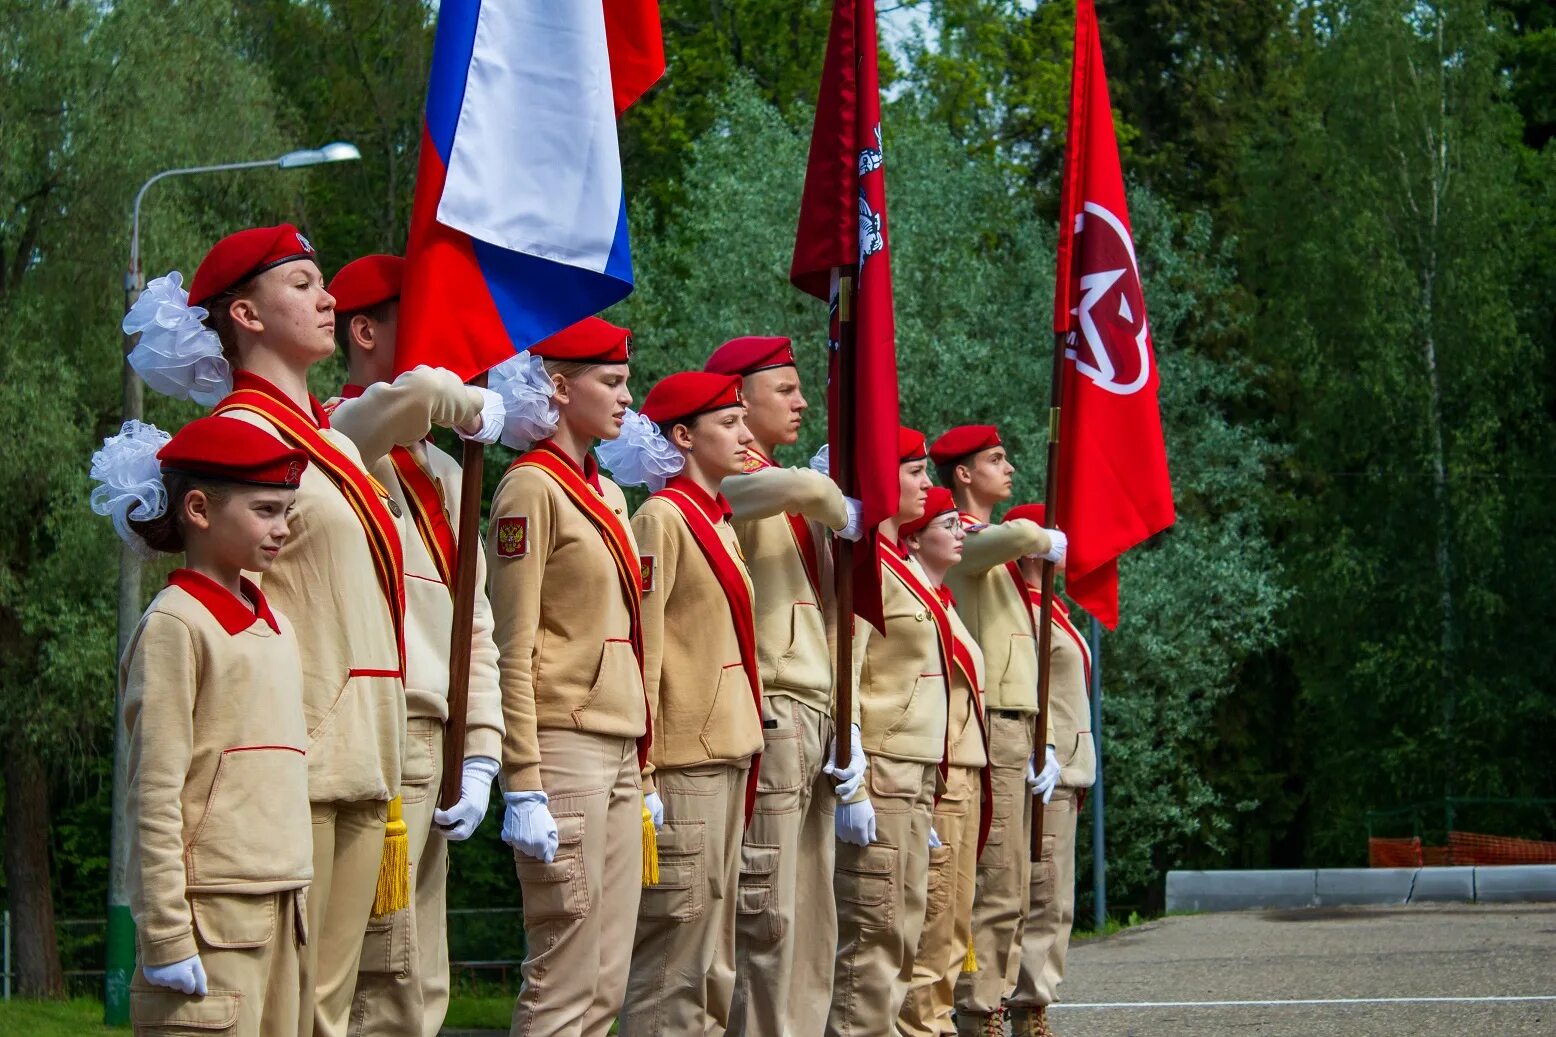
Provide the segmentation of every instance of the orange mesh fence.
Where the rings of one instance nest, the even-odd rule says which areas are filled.
[[[1395,868],[1418,867],[1423,865],[1422,843],[1419,838],[1375,838],[1369,838],[1369,866],[1376,868]]]
[[[1453,865],[1556,864],[1556,842],[1454,831],[1449,833],[1448,858]]]
[[[1424,846],[1419,838],[1369,838],[1369,866],[1377,868],[1392,868],[1434,866],[1482,866],[1532,864],[1556,864],[1556,842],[1453,831],[1449,832],[1448,846]]]

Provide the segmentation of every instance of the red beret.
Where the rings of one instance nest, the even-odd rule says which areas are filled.
[[[1015,506],[1009,509],[1004,516],[1005,521],[1013,519],[1025,519],[1033,522],[1041,526],[1045,526],[1045,505],[1041,503],[1028,503]]]
[[[374,254],[361,257],[343,266],[329,283],[327,291],[335,297],[337,313],[354,313],[400,297],[404,265],[404,260],[398,256],[383,254]]]
[[[795,361],[790,338],[777,336],[745,336],[732,339],[720,346],[707,360],[703,370],[716,373],[747,375],[763,370],[794,365]]]
[[[992,425],[965,425],[950,429],[940,436],[931,447],[929,453],[932,460],[937,464],[943,464],[983,450],[1002,445],[997,428]]]
[[[296,489],[308,462],[306,452],[290,446],[254,425],[238,419],[224,416],[206,416],[186,424],[157,454],[162,469],[217,480]]]
[[[644,401],[640,413],[666,430],[672,424],[692,418],[702,413],[741,405],[743,401],[741,394],[742,376],[707,372],[681,372],[662,379],[652,387]]]
[[[899,531],[901,538],[916,535],[921,532],[933,522],[947,514],[958,514],[958,509],[950,491],[943,487],[934,486],[929,489],[923,515],[901,525]]]
[[[200,306],[226,291],[269,269],[290,261],[316,258],[310,242],[290,223],[269,227],[252,228],[229,235],[216,243],[201,262],[190,285],[189,298],[191,305]]]
[[[926,438],[922,432],[900,425],[898,438],[899,450],[899,462],[904,463],[926,458]]]
[[[543,359],[581,363],[604,364],[627,364],[632,357],[631,333],[628,329],[616,326],[600,318],[591,316],[563,329],[529,348],[530,353]]]

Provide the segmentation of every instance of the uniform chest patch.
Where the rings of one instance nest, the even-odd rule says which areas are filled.
[[[521,558],[527,556],[529,550],[528,533],[528,516],[504,516],[497,519],[496,539],[497,555],[503,558]]]
[[[655,555],[640,555],[640,580],[642,592],[646,594],[653,590],[655,575]]]

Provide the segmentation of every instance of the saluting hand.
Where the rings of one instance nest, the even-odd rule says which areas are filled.
[[[207,977],[200,958],[198,954],[184,960],[161,966],[142,967],[143,974],[149,983],[190,995],[204,997],[207,993]]]
[[[488,807],[491,783],[499,769],[498,761],[489,757],[478,756],[466,758],[463,763],[460,799],[448,810],[435,809],[434,822],[448,841],[463,841],[471,836],[483,820]]]
[[[502,840],[519,853],[549,863],[553,862],[559,843],[558,828],[549,810],[547,793],[540,791],[505,792],[504,797],[506,806],[502,834]]]

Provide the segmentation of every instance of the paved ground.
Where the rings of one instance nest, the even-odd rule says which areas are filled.
[[[1556,904],[1323,909],[1213,914],[1167,918],[1072,948],[1064,1004],[1051,1011],[1052,1024],[1062,1037],[1214,1037],[1252,1035],[1263,1037],[1515,1037],[1556,1035]],[[1375,1003],[1287,1005],[1209,1005],[1204,1002],[1309,1000],[1331,1002],[1359,998]],[[1172,1007],[1123,1007],[1144,1002],[1175,1002]],[[1530,996],[1550,998],[1541,1002],[1492,999]],[[1431,998],[1476,999],[1453,1002],[1415,1000]]]

